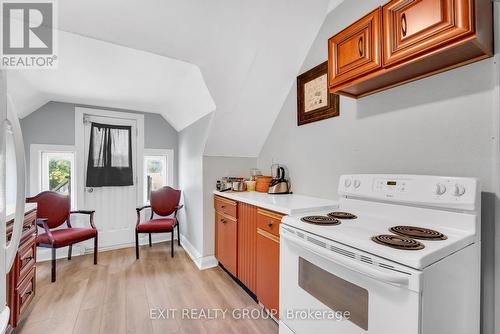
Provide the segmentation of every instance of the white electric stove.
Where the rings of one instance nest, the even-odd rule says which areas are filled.
[[[346,175],[341,177],[339,185],[339,208],[326,212],[316,212],[283,218],[280,231],[281,240],[280,275],[280,333],[405,334],[479,334],[480,286],[480,187],[477,179],[410,175]]]

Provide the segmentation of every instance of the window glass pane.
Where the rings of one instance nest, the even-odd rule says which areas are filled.
[[[76,204],[76,192],[71,191],[76,187],[76,182],[75,159],[74,152],[64,152],[44,151],[40,151],[40,159],[41,157],[40,166],[40,191],[53,191],[71,196],[71,203],[73,209]]]
[[[42,152],[42,190],[48,190],[57,192],[68,195],[71,194],[71,183],[73,164],[73,153]]]
[[[167,185],[167,164],[166,156],[145,156],[145,185],[146,199],[149,203],[150,197],[150,192],[156,190]]]
[[[129,167],[129,135],[130,131],[127,129],[111,129],[110,133],[111,139],[111,167]]]
[[[46,178],[48,178],[48,190],[62,193],[69,194],[71,190],[71,161],[66,157],[52,154],[48,154],[47,161],[48,165]]]
[[[104,147],[105,143],[104,134],[105,133],[104,129],[98,128],[99,127],[94,127],[92,128],[93,134],[93,144],[92,142],[93,148],[93,166],[96,167],[104,167]]]

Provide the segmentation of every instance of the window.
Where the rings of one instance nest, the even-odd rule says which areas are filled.
[[[146,203],[150,203],[150,196],[151,192],[165,186],[173,186],[173,150],[158,150],[146,149],[144,157],[144,198]]]
[[[70,146],[34,145],[31,146],[31,190],[32,196],[43,191],[54,191],[71,196],[71,206],[75,209],[76,203],[76,181],[75,158],[74,148]]]
[[[92,122],[90,139],[86,185],[88,187],[125,186],[129,186],[133,185],[132,152],[131,126],[101,124]]]

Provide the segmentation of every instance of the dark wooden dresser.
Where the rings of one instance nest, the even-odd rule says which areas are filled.
[[[35,242],[37,230],[36,225],[36,208],[25,214],[23,229],[19,248],[11,270],[7,276],[7,303],[10,309],[10,318],[6,333],[8,334],[12,332],[18,324],[21,317],[35,296],[36,286],[36,242]],[[7,223],[7,241],[11,238],[13,226],[13,220]]]

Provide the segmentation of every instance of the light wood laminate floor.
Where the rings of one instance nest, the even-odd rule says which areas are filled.
[[[170,243],[159,243],[150,248],[146,246],[141,246],[141,259],[136,261],[134,247],[99,253],[99,265],[93,265],[92,255],[74,257],[71,261],[64,259],[57,261],[57,281],[50,284],[50,262],[37,263],[37,285],[36,296],[14,333],[59,333],[63,334],[74,333],[142,333],[166,333],[278,333],[278,326],[273,320],[265,318],[237,320],[231,317],[232,309],[239,315],[239,309],[260,310],[259,306],[220,268],[213,268],[200,272],[183,249],[175,245],[175,258],[170,258]],[[182,310],[192,308],[197,311],[209,309],[228,309],[225,320],[220,313],[216,319],[188,320]],[[174,319],[151,320],[150,309],[177,309]],[[156,317],[161,317],[160,312],[156,312]]]

